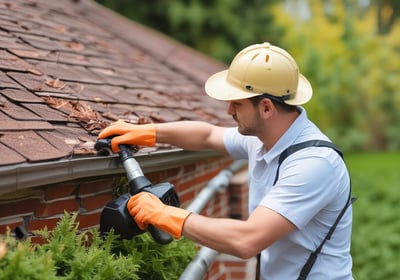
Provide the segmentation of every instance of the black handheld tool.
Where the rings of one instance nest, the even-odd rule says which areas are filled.
[[[126,206],[131,196],[143,191],[151,193],[159,198],[164,204],[177,207],[180,207],[180,200],[172,184],[167,182],[154,185],[144,176],[142,171],[132,152],[131,146],[127,145],[120,145],[120,149],[119,156],[127,175],[129,187],[129,193],[126,193],[108,203],[102,211],[100,218],[100,233],[108,233],[111,229],[123,239],[131,239],[135,236],[146,232],[139,228],[134,219],[129,213]],[[158,244],[169,244],[173,239],[169,234],[149,224],[147,229]],[[105,150],[110,150],[112,137],[105,139],[98,139],[94,147],[97,151],[101,152]]]

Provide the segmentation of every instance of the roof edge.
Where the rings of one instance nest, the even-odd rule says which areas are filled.
[[[21,190],[35,187],[78,179],[104,176],[111,175],[125,174],[125,171],[117,155],[111,155],[109,156],[98,156],[96,157],[62,160],[55,162],[29,163],[24,163],[19,165],[5,166],[0,169],[0,194],[4,194],[13,191]],[[196,151],[176,150],[172,151],[166,152],[157,152],[149,154],[137,154],[135,157],[144,173],[164,170],[190,163],[203,159],[219,157],[223,157],[222,155],[210,150],[202,151]]]

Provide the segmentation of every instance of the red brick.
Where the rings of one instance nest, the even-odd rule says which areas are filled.
[[[155,172],[150,173],[146,173],[145,175],[149,180],[150,182],[154,184],[167,181],[170,182],[178,177],[181,177],[183,172],[183,168],[181,167],[176,167],[178,168],[174,168],[166,170]]]
[[[194,164],[187,164],[189,165],[185,165],[184,168],[184,173],[187,174],[195,171],[196,169],[196,165]]]
[[[48,240],[40,236],[34,236],[36,235],[30,237],[30,239],[31,243],[34,244],[42,245],[47,243],[48,241]]]
[[[4,234],[7,232],[7,228],[8,228],[12,231],[18,226],[22,226],[24,221],[23,220],[22,218],[18,217],[19,218],[10,219],[6,219],[2,221],[0,221],[0,234]]]
[[[95,227],[99,225],[101,212],[100,211],[92,213],[78,215],[77,220],[78,223],[79,221],[79,228],[81,229],[85,229]]]
[[[242,267],[246,266],[244,264],[244,262],[240,261],[224,261],[223,263],[226,267],[231,268],[238,267]]]
[[[57,224],[60,220],[60,218],[58,217],[53,217],[51,218],[34,218],[30,220],[28,227],[28,231],[31,232],[37,230],[43,230],[46,226],[48,230],[52,230]]]
[[[64,214],[65,210],[67,212],[75,212],[79,210],[79,205],[74,196],[73,198],[70,198],[56,201],[46,202],[48,201],[43,201],[37,205],[36,209],[35,210],[35,216],[38,217],[47,217],[59,214]]]
[[[181,204],[183,204],[187,202],[192,201],[195,197],[196,193],[193,191],[189,191],[191,192],[182,193],[178,193],[179,195],[179,199],[180,197]]]
[[[52,200],[64,197],[68,197],[76,193],[77,189],[77,185],[71,184],[67,185],[57,185],[49,186],[46,190],[45,195],[45,199],[48,200]]]
[[[39,203],[41,199],[25,199],[23,200],[14,201],[6,202],[2,202],[0,205],[0,218],[4,217],[13,216],[20,216],[24,215],[31,214],[35,211],[34,210]]]
[[[229,274],[229,279],[246,279],[246,272],[244,271],[229,271],[228,276]]]
[[[96,209],[103,208],[108,202],[112,200],[112,194],[111,192],[109,193],[104,193],[86,197],[82,198],[81,199],[81,207],[88,211],[91,211]]]
[[[213,178],[214,178],[217,173],[218,172],[212,172],[214,173],[209,173],[197,176],[182,183],[179,187],[185,189],[191,187],[191,186],[200,184],[204,186]]]
[[[189,191],[193,191],[197,194],[203,189],[206,184],[205,182],[201,182],[200,184],[190,184],[192,183],[186,184],[182,179],[181,181],[175,184],[175,190],[180,194],[184,194]]]
[[[214,262],[209,270],[205,279],[213,280],[215,279],[219,279],[221,275],[220,266],[220,262]]]
[[[225,268],[222,262],[217,261],[213,263],[209,271],[209,272],[205,278],[205,280],[227,280],[230,278],[227,278],[227,273]]]
[[[82,182],[80,185],[79,192],[79,196],[84,196],[90,194],[106,191],[104,190],[112,190],[114,183],[114,179],[109,179],[107,180],[102,180],[87,182]]]

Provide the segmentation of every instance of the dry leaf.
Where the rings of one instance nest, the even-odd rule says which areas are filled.
[[[26,70],[28,71],[28,72],[38,76],[42,76],[43,74],[43,73],[36,69],[30,68]]]
[[[88,122],[93,121],[98,120],[98,116],[96,112],[91,109],[90,105],[78,102],[74,102],[70,101],[70,103],[72,106],[72,110],[69,116],[71,118],[72,118],[76,119],[85,123],[90,123]]]
[[[99,120],[92,120],[86,124],[85,127],[88,130],[92,132],[97,130],[101,130],[105,128],[109,125],[109,123]]]
[[[150,119],[146,117],[139,117],[138,122],[138,124],[147,124],[152,123],[154,122]]]
[[[57,89],[63,89],[65,87],[65,83],[63,83],[63,82],[58,79],[60,78],[55,78],[57,79],[48,80],[46,81],[46,85]]]
[[[76,155],[85,155],[96,154],[97,152],[92,149],[94,148],[89,149],[82,147],[75,147],[73,150],[73,154]]]
[[[67,32],[67,28],[64,26],[58,26],[54,28],[57,32],[62,33],[66,33]]]
[[[69,105],[69,101],[67,101],[63,99],[59,98],[47,97],[43,97],[44,101],[50,106],[58,109],[63,107],[67,105]]]
[[[86,142],[85,142],[81,144],[80,145],[81,148],[85,148],[89,149],[93,147],[95,144],[96,143],[92,141],[88,141]]]
[[[72,41],[70,42],[66,42],[65,45],[73,50],[77,52],[82,52],[84,49],[85,48],[83,44],[76,42]]]

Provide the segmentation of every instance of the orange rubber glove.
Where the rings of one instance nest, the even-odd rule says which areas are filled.
[[[113,152],[116,153],[120,151],[119,146],[121,144],[137,145],[150,146],[154,146],[156,142],[156,134],[155,125],[153,124],[136,125],[125,122],[121,120],[116,121],[99,133],[99,138],[106,138],[110,136],[116,135],[120,135],[113,138],[111,142],[111,147]]]
[[[163,204],[159,198],[152,194],[147,192],[140,192],[130,198],[127,204],[128,213],[133,217],[139,228],[143,230],[150,224],[168,233],[176,238],[180,238],[182,235],[182,231],[184,223],[187,218],[191,213],[191,212],[184,209]]]

